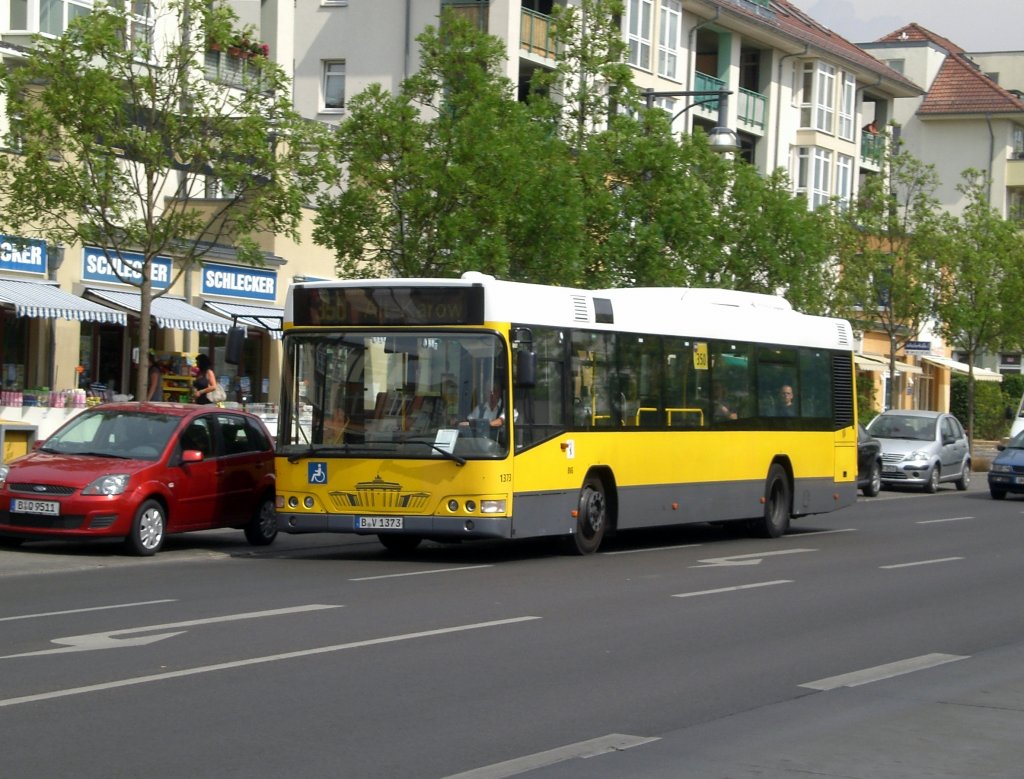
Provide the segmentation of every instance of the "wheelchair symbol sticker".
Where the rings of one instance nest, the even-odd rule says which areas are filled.
[[[308,462],[308,484],[327,484],[327,462]]]

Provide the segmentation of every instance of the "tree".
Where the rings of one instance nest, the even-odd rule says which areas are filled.
[[[0,217],[10,231],[38,235],[55,244],[79,244],[103,248],[120,280],[140,290],[140,346],[143,353],[149,344],[151,300],[167,292],[153,285],[156,258],[169,255],[175,263],[172,284],[217,245],[233,245],[241,261],[263,263],[256,236],[263,231],[296,236],[305,194],[315,180],[317,129],[292,110],[285,72],[251,44],[244,59],[228,56],[228,47],[252,38],[252,29],[237,29],[237,18],[228,7],[203,0],[166,0],[148,25],[140,25],[127,4],[98,5],[90,14],[73,20],[61,38],[36,37],[24,61],[0,74],[0,89],[13,119],[7,144],[19,152],[0,158],[0,182],[4,192]],[[202,65],[212,47],[234,71],[228,81],[207,76]],[[207,185],[217,181],[227,195],[215,200],[207,200]],[[148,382],[145,360],[140,360],[136,376],[140,394]],[[140,262],[125,258],[130,253],[142,256]]]
[[[978,170],[968,169],[957,189],[966,197],[966,207],[958,218],[949,217],[945,223],[939,257],[938,292],[936,300],[937,329],[947,341],[966,353],[969,367],[966,404],[968,437],[973,441],[975,417],[975,389],[974,363],[980,352],[1008,348],[1019,348],[1022,344],[1021,322],[1024,317],[1024,249],[1017,226],[1006,220],[991,207],[987,194],[990,183],[987,176]]]
[[[417,38],[422,51],[422,67],[393,94],[374,84],[348,102],[349,117],[342,123],[329,151],[336,170],[344,171],[344,179],[330,182],[334,188],[321,196],[313,240],[337,252],[339,274],[353,277],[406,276],[450,276],[470,269],[530,281],[556,283],[574,279],[579,274],[574,259],[579,253],[578,227],[581,221],[572,158],[545,116],[516,101],[512,83],[501,74],[505,46],[497,39],[481,32],[459,15],[449,10],[442,15],[440,28],[429,27]]]
[[[935,263],[941,220],[933,194],[938,180],[933,166],[924,164],[905,151],[894,140],[885,158],[882,174],[868,178],[861,187],[858,198],[843,215],[844,227],[837,249],[842,270],[840,282],[846,300],[856,302],[860,309],[860,317],[870,327],[878,327],[887,335],[889,343],[890,407],[896,407],[898,388],[895,378],[896,353],[916,337],[934,312],[937,267]]]

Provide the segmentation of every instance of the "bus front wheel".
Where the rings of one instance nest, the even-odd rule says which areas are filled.
[[[603,484],[598,478],[588,477],[583,484],[580,495],[575,531],[568,539],[568,552],[579,555],[587,555],[596,552],[602,542],[608,523],[608,506]]]
[[[779,538],[788,531],[790,520],[791,492],[789,480],[785,470],[781,465],[773,464],[769,470],[765,485],[764,517],[757,523],[757,529],[760,535],[769,538]]]

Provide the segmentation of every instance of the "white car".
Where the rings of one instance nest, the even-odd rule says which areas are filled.
[[[867,427],[868,432],[880,441],[882,456],[882,484],[920,486],[927,492],[935,492],[941,482],[953,481],[958,490],[967,490],[971,476],[971,456],[969,443],[963,427],[955,416],[944,412],[909,410],[888,410],[874,418]]]

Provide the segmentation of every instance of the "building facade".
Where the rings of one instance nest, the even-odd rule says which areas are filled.
[[[294,278],[330,278],[335,275],[333,255],[311,242],[312,209],[301,227],[302,242],[275,235],[258,236],[264,263],[256,267],[240,261],[231,246],[214,246],[202,264],[180,273],[175,257],[159,257],[154,264],[153,288],[163,295],[153,301],[150,343],[139,343],[139,289],[120,280],[142,256],[112,254],[107,246],[50,246],[32,236],[0,236],[0,381],[4,391],[1,418],[8,420],[26,418],[15,404],[67,403],[66,393],[78,389],[110,396],[142,397],[143,391],[135,385],[136,367],[151,349],[185,373],[199,351],[209,355],[232,400],[245,403],[275,403],[279,392],[281,356],[280,321],[286,289]],[[32,45],[32,34],[60,35],[73,17],[91,11],[93,0],[0,0],[0,56],[3,67],[17,67]],[[291,71],[292,53],[291,15],[265,17],[264,3],[236,2],[242,20],[274,33],[267,52]],[[224,357],[227,330],[234,322],[248,327],[241,363],[229,366]],[[208,52],[204,65],[208,78],[223,78],[237,63],[225,52]],[[134,24],[154,27],[160,23],[148,3],[137,4]],[[189,394],[175,390],[182,382],[167,381],[166,398],[190,400]],[[212,207],[220,196],[216,181],[209,181],[206,193]]]

